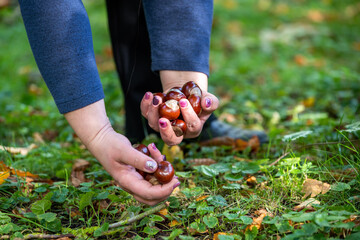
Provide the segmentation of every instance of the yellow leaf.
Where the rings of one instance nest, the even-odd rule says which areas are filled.
[[[196,201],[201,201],[209,197],[209,195],[206,195],[196,198]]]
[[[0,172],[0,185],[4,183],[7,178],[10,177],[10,172],[8,171],[4,171],[6,172]]]
[[[168,227],[172,227],[182,224],[176,220],[172,220],[168,225],[170,226]]]
[[[0,145],[0,151],[3,150],[1,151],[6,151],[12,154],[20,154],[25,156],[26,155],[33,149],[37,147],[35,144],[32,144],[27,147],[9,147]]]
[[[168,215],[168,211],[167,208],[163,208],[165,209],[160,210],[159,213],[164,216]]]
[[[307,14],[308,19],[314,22],[323,22],[325,18],[323,14],[323,13],[318,10],[309,10]]]
[[[328,183],[324,183],[320,181],[313,179],[306,179],[303,185],[303,189],[302,192],[305,193],[304,198],[308,197],[310,194],[310,197],[314,197],[320,194],[324,194],[330,190],[330,186]]]
[[[166,160],[172,163],[173,163],[175,159],[182,159],[184,158],[183,151],[181,149],[178,145],[172,146],[171,147],[165,144],[162,150],[162,153],[166,156]]]
[[[253,221],[253,223],[252,224],[247,226],[245,230],[245,231],[249,230],[251,231],[255,226],[258,229],[262,228],[261,227],[262,222],[264,218],[264,217],[268,215],[268,212],[266,210],[262,209],[255,212],[255,214],[260,215],[259,217],[255,218],[254,216]]]
[[[302,101],[302,103],[305,107],[309,108],[314,106],[315,104],[315,97],[310,97]]]

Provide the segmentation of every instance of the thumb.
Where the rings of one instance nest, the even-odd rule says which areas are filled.
[[[158,166],[156,161],[150,157],[142,153],[131,146],[129,146],[124,150],[124,154],[122,162],[128,165],[130,165],[136,168],[145,172],[152,173],[156,171],[157,167]]]

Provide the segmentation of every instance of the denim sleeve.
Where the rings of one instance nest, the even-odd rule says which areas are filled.
[[[19,0],[22,16],[32,51],[39,69],[52,95],[59,110],[63,114],[84,107],[99,100],[104,98],[103,89],[97,69],[93,48],[91,29],[87,14],[81,0]]]
[[[151,44],[152,68],[153,71],[164,70],[172,70],[195,71],[202,72],[209,75],[209,55],[210,41],[213,13],[213,0],[143,0],[143,3],[148,30]]]

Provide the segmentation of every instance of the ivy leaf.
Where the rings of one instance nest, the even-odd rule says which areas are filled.
[[[241,216],[240,218],[245,225],[249,225],[253,223],[253,219],[247,216]]]
[[[37,201],[32,204],[31,209],[32,212],[37,215],[43,214],[49,209],[50,209],[52,204],[51,201],[43,199]]]
[[[148,226],[144,228],[144,233],[148,234],[149,235],[154,235],[158,233],[159,231],[160,230],[154,227],[148,227]]]
[[[215,206],[216,207],[220,207],[227,206],[228,204],[225,198],[224,199],[221,195],[215,195],[217,196],[212,196],[208,198],[207,197],[207,202],[211,205]]]
[[[349,184],[340,182],[338,183],[332,184],[331,186],[331,190],[339,192],[347,190],[350,190],[351,188]]]
[[[236,173],[238,174],[231,173],[227,173],[224,177],[225,180],[232,181],[239,181],[243,179],[243,178],[242,174]]]
[[[210,166],[200,165],[202,166],[198,166],[194,167],[195,169],[204,175],[210,177],[216,177],[219,173],[218,171],[214,169]]]
[[[92,198],[94,194],[94,192],[88,192],[86,193],[81,195],[80,200],[79,207],[79,211],[81,211],[86,207],[92,204]]]
[[[204,223],[210,228],[214,228],[218,223],[218,219],[215,217],[207,215],[208,216],[204,216],[203,219]]]

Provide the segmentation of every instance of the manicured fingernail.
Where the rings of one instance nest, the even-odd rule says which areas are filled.
[[[156,169],[157,165],[157,163],[153,161],[150,161],[150,160],[146,162],[146,164],[145,168],[150,171],[152,171]]]
[[[205,100],[206,108],[209,108],[211,105],[211,99],[207,98]]]
[[[159,120],[159,125],[160,123],[161,128],[166,128],[167,124],[165,121],[161,120]]]
[[[174,175],[174,178],[178,179],[178,176]]]
[[[150,94],[151,93],[147,92],[145,94],[145,98],[147,101],[150,97]]]
[[[152,146],[153,150],[157,150],[157,148],[155,144],[153,143],[151,143],[151,148]]]
[[[166,161],[167,157],[166,159],[166,155],[162,155],[163,159],[163,161]]]
[[[155,96],[153,99],[153,105],[155,106],[159,104],[159,99]]]
[[[180,107],[185,108],[187,105],[187,101],[185,100],[181,100],[179,101]]]
[[[173,186],[173,190],[174,189],[180,185],[182,183],[178,182]]]

